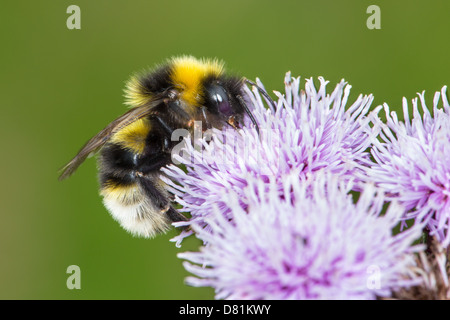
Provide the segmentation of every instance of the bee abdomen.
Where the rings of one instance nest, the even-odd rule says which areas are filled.
[[[100,172],[99,177],[101,188],[100,193],[103,197],[104,204],[113,217],[124,229],[137,236],[149,238],[169,230],[172,222],[181,220],[185,218],[171,208],[169,194],[160,178],[160,168],[170,162],[170,154],[163,151],[166,137],[159,128],[157,123],[152,125],[149,120],[143,119],[124,128],[117,132],[109,142],[102,148],[98,163]]]
[[[149,200],[141,186],[136,182],[127,185],[119,184],[104,184],[100,192],[103,197],[104,204],[114,219],[119,222],[122,227],[134,235],[149,238],[153,237],[159,233],[166,232],[170,227],[171,222],[166,213],[166,208],[161,209]]]

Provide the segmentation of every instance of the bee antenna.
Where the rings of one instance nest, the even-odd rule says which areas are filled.
[[[269,95],[264,89],[259,86],[254,82],[246,78],[244,78],[244,81],[248,84],[257,88],[257,89],[266,99],[271,104],[275,111],[276,108],[276,104],[275,103]]]
[[[253,115],[247,106],[242,96],[238,95],[237,97],[239,101],[250,118],[252,122],[255,126],[256,130],[259,136],[260,133],[259,128],[259,127]]]

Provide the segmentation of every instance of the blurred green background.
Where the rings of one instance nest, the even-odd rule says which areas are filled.
[[[402,96],[412,99],[418,91],[426,90],[430,107],[433,93],[444,85],[450,85],[449,43],[450,21],[450,1],[264,1],[260,0],[196,1],[148,1],[140,0],[118,1],[62,1],[41,0],[37,1],[3,1],[0,8],[1,60],[1,167],[0,299],[212,299],[213,291],[207,288],[194,288],[183,285],[187,273],[176,253],[198,248],[198,241],[189,238],[179,250],[170,241],[175,231],[151,240],[134,238],[121,229],[104,208],[98,194],[95,160],[88,160],[72,178],[63,182],[57,182],[57,170],[76,153],[83,143],[126,109],[123,103],[123,87],[130,74],[179,54],[222,58],[226,62],[228,69],[252,79],[259,76],[268,89],[282,90],[285,71],[304,77],[322,76],[331,81],[330,87],[344,77],[352,86],[352,98],[361,93],[375,95],[374,106],[386,102],[393,108],[400,108]],[[81,9],[81,30],[70,30],[66,27],[67,7],[76,3]],[[381,7],[381,30],[368,30],[366,8],[373,3]],[[70,290],[66,287],[67,267],[74,264],[81,268],[81,290]]]

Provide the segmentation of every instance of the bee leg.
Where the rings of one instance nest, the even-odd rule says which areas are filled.
[[[171,161],[171,154],[167,151],[171,150],[171,142],[170,140],[173,130],[162,118],[156,115],[152,115],[152,118],[158,128],[159,128],[158,133],[147,137],[147,145],[156,147],[153,149],[148,149],[146,154],[142,157],[140,159],[135,169],[136,176],[140,184],[154,204],[159,208],[161,214],[166,215],[169,220],[173,222],[183,221],[187,221],[188,219],[171,206],[169,197],[167,193],[160,183],[159,177],[151,179],[148,175],[157,175],[161,173],[160,171],[161,167],[168,165]]]
[[[187,218],[180,213],[170,205],[169,198],[161,192],[151,179],[146,178],[140,171],[136,174],[140,184],[154,204],[158,206],[160,209],[161,214],[166,214],[169,219],[173,222],[183,221],[187,221]]]
[[[188,220],[185,216],[180,213],[175,209],[174,209],[171,205],[166,213],[171,221],[173,222],[186,221]]]
[[[174,130],[162,119],[159,116],[155,115],[151,117],[154,118],[158,123],[165,133],[170,137],[172,134]]]
[[[150,173],[159,171],[162,167],[170,163],[171,163],[171,159],[170,154],[164,153],[153,156],[153,157],[149,158],[146,158],[145,161],[141,161],[141,162],[136,168],[136,174],[146,175]]]
[[[162,211],[169,206],[169,201],[167,197],[162,193],[154,182],[146,176],[140,172],[137,172],[136,175],[138,181],[142,188],[143,188],[149,199],[151,199],[153,204],[157,206],[157,207]]]
[[[212,127],[211,123],[208,121],[208,117],[206,113],[206,107],[202,107],[202,112],[207,128],[207,129],[211,129]]]
[[[180,100],[178,99],[170,100],[172,99],[165,99],[164,102],[168,108],[172,109],[174,113],[175,113],[186,120],[187,121],[191,118],[189,115],[180,104]]]

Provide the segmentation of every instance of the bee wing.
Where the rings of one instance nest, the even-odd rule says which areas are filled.
[[[154,112],[153,107],[164,101],[161,99],[151,101],[151,105],[142,106],[131,109],[121,116],[116,119],[96,135],[93,137],[83,146],[75,157],[63,167],[60,169],[61,173],[59,177],[60,181],[70,176],[84,161],[88,156],[98,151],[110,138],[113,134],[129,124]]]

